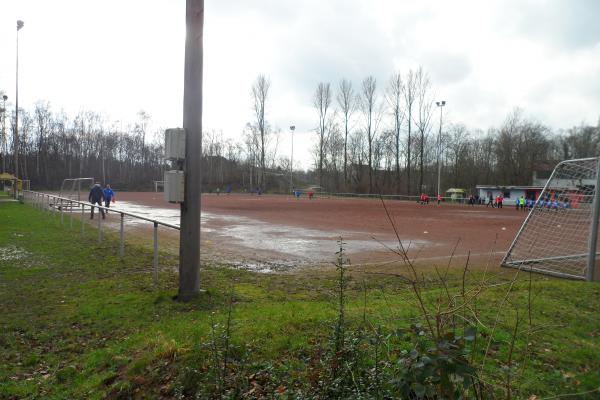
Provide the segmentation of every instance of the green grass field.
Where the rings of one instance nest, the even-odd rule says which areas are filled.
[[[152,250],[137,244],[127,247],[125,258],[119,259],[117,237],[108,233],[100,247],[93,227],[87,226],[84,237],[54,216],[17,203],[0,202],[0,399],[27,398],[182,398],[194,393],[200,398],[301,398],[325,398],[314,395],[315,376],[324,376],[318,359],[327,349],[338,317],[337,276],[334,268],[320,272],[313,269],[296,274],[257,274],[215,265],[202,266],[201,287],[205,290],[198,299],[188,304],[175,303],[177,259],[167,252],[161,254],[159,284],[152,283]],[[463,276],[463,269],[450,271],[447,281],[448,295],[454,295],[486,281],[486,287],[474,304],[481,339],[471,346],[471,361],[479,368],[481,380],[496,398],[515,398],[535,399],[552,398],[600,399],[600,284],[569,281],[522,273],[496,268],[485,273],[480,268]],[[345,299],[345,327],[348,336],[383,332],[381,341],[373,344],[373,349],[395,353],[389,347],[393,333],[423,319],[415,296],[404,278],[390,274],[370,274],[368,270],[355,271],[349,268]],[[433,314],[447,293],[430,270],[423,275],[423,300]],[[396,345],[410,350],[410,341]]]

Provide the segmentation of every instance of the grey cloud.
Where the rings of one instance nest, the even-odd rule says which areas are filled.
[[[519,1],[508,3],[500,10],[501,14],[498,19],[498,26],[502,31],[512,30],[514,34],[521,35],[562,48],[571,49],[593,46],[600,43],[600,24],[598,19],[600,15],[600,1],[594,0],[557,0],[544,2],[527,2]]]
[[[459,54],[440,52],[436,52],[423,55],[420,62],[429,70],[434,84],[438,85],[451,84],[456,84],[465,79],[470,75],[472,67],[470,61],[467,56],[463,54]]]
[[[292,77],[294,88],[300,96],[310,99],[318,82],[330,82],[337,88],[337,82],[343,78],[351,79],[357,87],[363,78],[371,74],[379,80],[387,79],[386,75],[392,72],[392,55],[388,50],[384,33],[378,28],[377,23],[361,15],[360,8],[343,8],[331,4],[319,6],[319,13],[312,9],[299,13],[285,38],[277,39],[283,41],[279,58],[279,66],[282,76]]]

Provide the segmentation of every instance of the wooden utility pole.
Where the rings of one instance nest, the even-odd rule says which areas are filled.
[[[201,180],[202,128],[203,33],[204,13],[204,0],[186,0],[186,27],[184,83],[183,126],[186,133],[186,140],[184,170],[185,183],[184,190],[184,201],[181,205],[180,230],[180,249],[179,286],[178,301],[188,301],[199,294],[200,242],[201,236],[200,232]]]

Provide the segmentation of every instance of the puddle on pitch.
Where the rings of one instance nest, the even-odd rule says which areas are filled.
[[[246,217],[202,212],[201,219],[202,232],[211,234],[209,240],[214,244],[222,246],[235,253],[242,259],[251,261],[230,260],[226,263],[236,268],[242,268],[264,273],[290,270],[296,266],[316,264],[334,261],[335,252],[339,250],[338,239],[342,235],[348,255],[369,251],[378,251],[385,250],[384,246],[397,247],[397,241],[387,241],[379,242],[371,238],[371,234],[366,232],[347,231],[343,232],[325,231],[300,227],[269,223]],[[179,226],[180,211],[178,209],[150,207],[130,202],[123,201],[119,203],[118,209],[159,221]],[[431,245],[427,240],[403,241],[403,245],[413,248]],[[151,225],[148,221],[128,217],[125,224],[138,226]]]

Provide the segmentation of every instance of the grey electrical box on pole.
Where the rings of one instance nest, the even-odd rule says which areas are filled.
[[[164,197],[166,201],[173,203],[183,203],[184,199],[185,175],[182,169],[185,161],[185,143],[186,137],[185,130],[181,128],[175,128],[165,130],[165,160],[173,161],[174,166],[178,169],[165,171],[163,179],[164,189]]]
[[[185,143],[186,137],[185,130],[181,128],[175,128],[173,129],[167,129],[165,132],[165,159],[170,160],[185,160]]]
[[[183,128],[185,132],[185,159],[183,163],[184,179],[184,200],[181,204],[180,235],[179,280],[178,301],[188,301],[199,294],[200,240],[201,162],[202,146],[202,95],[203,63],[203,38],[204,0],[186,0],[186,30],[184,76]]]

